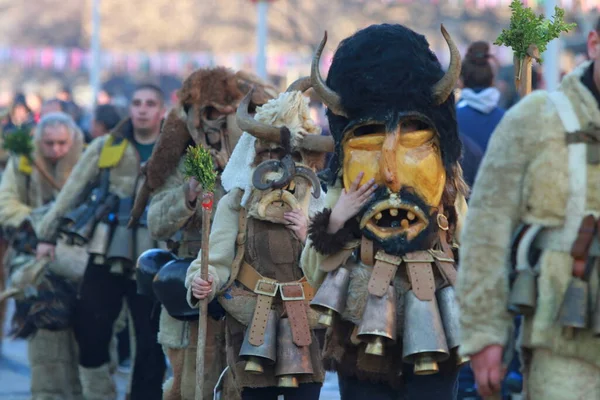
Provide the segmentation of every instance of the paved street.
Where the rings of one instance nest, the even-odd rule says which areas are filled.
[[[29,376],[30,372],[27,359],[26,343],[22,340],[11,340],[5,337],[0,358],[0,400],[28,400],[30,395],[29,390]],[[321,393],[321,400],[339,400],[337,384],[337,379],[335,375],[329,374]],[[119,391],[119,400],[124,399],[127,376],[118,372],[115,376]]]

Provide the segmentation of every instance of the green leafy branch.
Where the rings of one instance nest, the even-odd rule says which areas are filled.
[[[25,156],[30,159],[31,159],[34,148],[33,144],[33,140],[28,130],[24,129],[17,129],[19,130],[8,132],[3,135],[3,148],[8,151],[20,156],[21,155]]]
[[[518,58],[523,60],[528,54],[528,49],[531,44],[536,45],[541,55],[547,49],[547,45],[553,40],[559,37],[562,32],[567,32],[576,27],[575,23],[568,24],[564,22],[564,10],[556,6],[553,18],[552,16],[553,21],[545,20],[543,15],[536,16],[532,9],[524,6],[520,0],[513,0],[510,6],[512,12],[509,29],[503,29],[502,32],[494,43],[496,45],[504,45],[512,48]],[[541,58],[537,62],[543,62]]]
[[[194,178],[201,184],[204,191],[207,192],[213,192],[215,188],[217,173],[215,170],[212,157],[209,151],[201,146],[189,146],[184,161],[184,175],[188,178]]]

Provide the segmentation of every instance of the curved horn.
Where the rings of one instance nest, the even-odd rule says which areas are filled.
[[[236,116],[236,120],[237,124],[242,131],[245,131],[260,139],[271,142],[280,143],[281,139],[280,134],[280,128],[276,128],[266,124],[257,121],[248,114],[248,107],[250,103],[254,89],[253,87],[246,95],[240,103],[237,109]]]
[[[252,177],[252,183],[255,188],[259,190],[264,190],[274,187],[274,181],[264,181],[263,179],[266,174],[270,172],[275,172],[282,169],[281,161],[277,160],[267,160],[258,165],[255,170]]]
[[[327,31],[325,31],[323,38],[318,47],[313,58],[311,68],[311,83],[314,90],[319,95],[323,102],[334,114],[348,118],[341,105],[341,100],[338,94],[326,85],[320,73],[319,68],[321,55],[327,41]]]
[[[452,39],[442,24],[441,27],[441,32],[445,39],[449,48],[451,57],[450,60],[450,64],[448,69],[444,76],[434,85],[432,92],[434,105],[439,105],[446,101],[449,96],[452,92],[460,75],[461,69],[461,63],[459,51]]]
[[[303,149],[308,151],[329,153],[335,151],[335,144],[334,140],[332,136],[314,135],[304,135],[300,141],[299,146]]]
[[[297,166],[295,175],[303,177],[309,181],[312,185],[313,189],[313,198],[319,198],[321,194],[321,187],[320,182],[317,176],[314,171],[308,168],[301,166]]]
[[[310,88],[311,88],[311,78],[307,76],[308,77],[302,77],[293,82],[286,90],[286,92],[299,91],[303,93],[304,92]]]

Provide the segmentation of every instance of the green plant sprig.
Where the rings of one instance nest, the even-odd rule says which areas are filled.
[[[202,186],[204,192],[206,193],[214,191],[216,182],[217,174],[215,170],[212,157],[209,151],[201,146],[189,146],[184,161],[184,175],[188,178],[194,177]]]
[[[520,0],[513,0],[510,6],[512,12],[509,29],[503,29],[500,35],[494,43],[496,45],[504,45],[512,48],[517,57],[520,59],[526,58],[529,46],[533,44],[537,46],[540,54],[544,53],[549,43],[553,40],[559,37],[562,32],[567,32],[576,27],[578,25],[574,23],[568,24],[564,22],[564,10],[556,6],[552,21],[545,20],[543,15],[536,16],[532,9],[523,5]],[[539,63],[543,62],[540,56]]]
[[[8,151],[15,154],[20,156],[23,155],[31,159],[34,148],[33,144],[33,140],[28,130],[24,129],[18,129],[18,130],[10,132],[3,134],[3,148]]]

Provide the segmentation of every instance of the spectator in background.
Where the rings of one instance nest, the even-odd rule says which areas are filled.
[[[41,95],[37,93],[30,93],[26,95],[26,103],[30,109],[35,123],[37,124],[41,117],[41,110],[43,102],[43,99]]]
[[[33,118],[31,111],[27,105],[25,97],[21,92],[15,95],[7,120],[2,127],[2,133],[5,134],[23,128],[28,129],[32,129],[35,124]]]
[[[47,114],[57,112],[65,112],[66,108],[66,107],[65,103],[57,98],[53,98],[44,102],[41,107],[40,114],[41,118],[42,117]]]
[[[100,90],[97,95],[96,101],[97,105],[102,105],[111,104],[112,100],[112,96],[105,90]]]
[[[498,106],[501,94],[499,90],[494,87],[495,69],[491,62],[494,58],[489,52],[490,46],[487,42],[479,41],[471,44],[462,63],[461,76],[463,87],[460,100],[458,101],[456,114],[459,130],[464,135],[470,138],[485,152],[492,133],[504,114],[504,110]]]
[[[117,108],[109,104],[100,105],[96,108],[94,118],[92,122],[89,141],[106,134],[109,132],[121,121],[122,117],[118,111]]]

